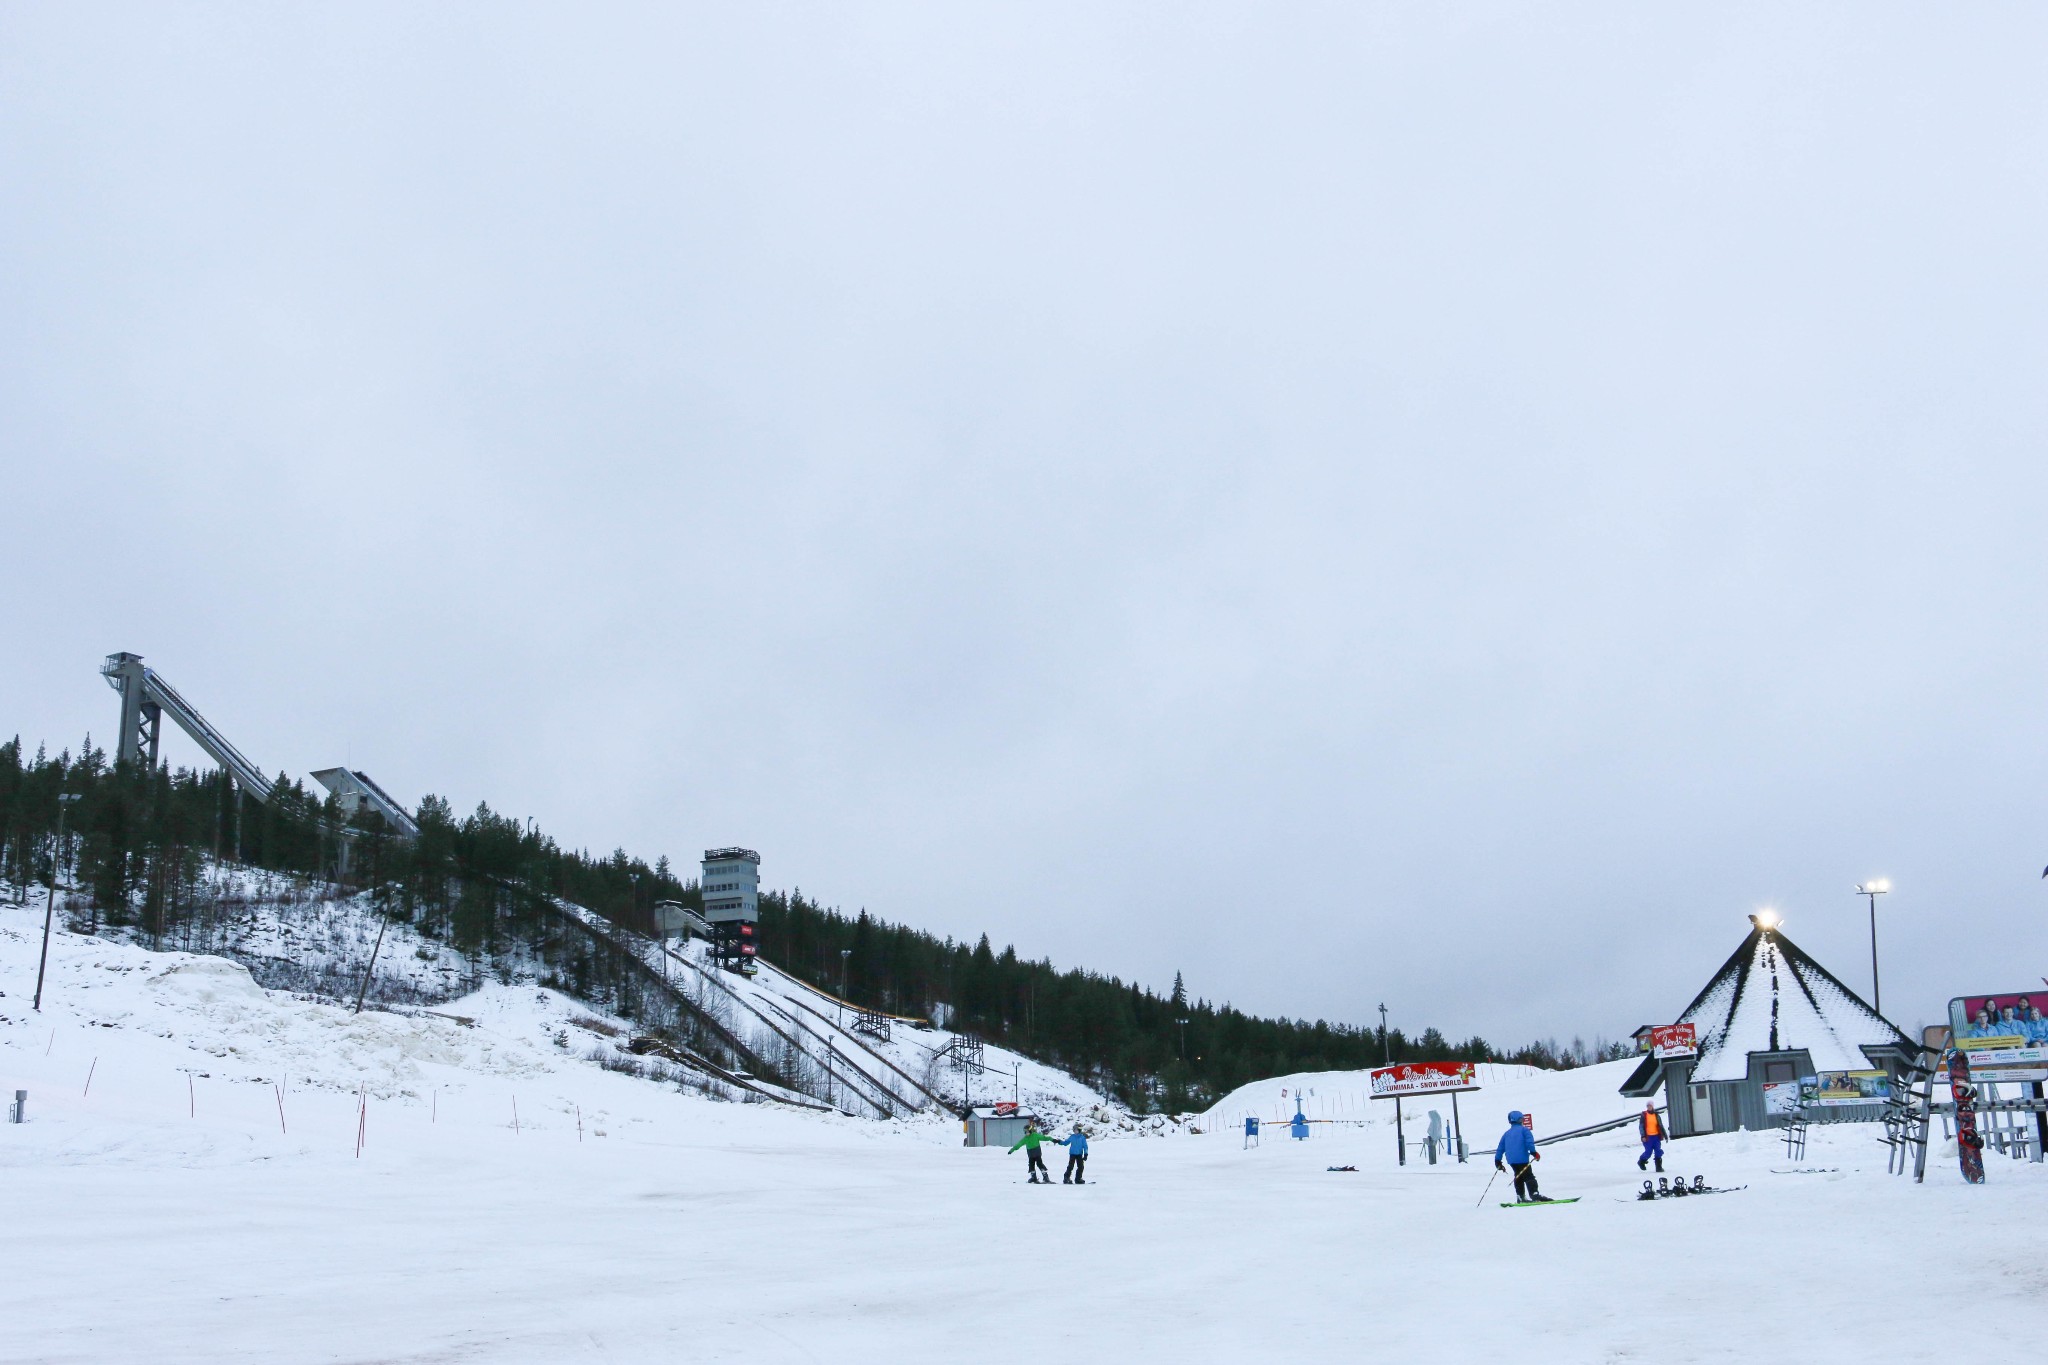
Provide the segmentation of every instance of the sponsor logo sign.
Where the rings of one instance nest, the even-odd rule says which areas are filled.
[[[1689,1057],[1697,1054],[1697,1033],[1695,1025],[1688,1023],[1654,1027],[1651,1031],[1651,1050],[1657,1059]]]
[[[1475,1064],[1466,1062],[1419,1062],[1374,1069],[1371,1073],[1371,1091],[1374,1098],[1478,1089]]]

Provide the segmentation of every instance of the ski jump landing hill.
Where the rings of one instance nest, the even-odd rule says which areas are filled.
[[[977,1063],[956,1048],[961,1036],[945,1029],[892,1024],[884,1034],[855,1028],[861,1016],[842,1002],[764,961],[752,977],[718,968],[703,940],[659,941],[625,930],[582,907],[557,899],[556,910],[635,959],[724,1036],[749,1069],[740,1081],[794,1068],[803,1073],[801,1091],[846,1114],[887,1119],[922,1114],[962,1116],[970,1105],[1011,1102],[1054,1123],[1085,1116],[1135,1127],[1102,1096],[1065,1073],[995,1045],[982,1043]]]

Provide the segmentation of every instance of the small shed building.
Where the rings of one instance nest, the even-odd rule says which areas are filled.
[[[1623,1096],[1646,1099],[1664,1087],[1673,1137],[1783,1126],[1789,1116],[1767,1110],[1764,1086],[1830,1073],[1882,1071],[1894,1075],[1921,1050],[1908,1037],[1790,941],[1772,919],[1752,915],[1752,931],[1675,1022],[1695,1025],[1698,1049],[1693,1057],[1645,1057],[1621,1088]],[[1829,1108],[1829,1119],[1845,1121],[1881,1118],[1884,1106],[1880,1098],[1870,1103]]]
[[[1023,1136],[1027,1123],[1035,1120],[1036,1116],[1009,1105],[996,1106],[978,1106],[971,1108],[964,1122],[965,1136],[964,1146],[995,1146],[1007,1149]]]

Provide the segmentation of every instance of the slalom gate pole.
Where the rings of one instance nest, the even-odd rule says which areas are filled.
[[[1490,1190],[1492,1185],[1500,1172],[1497,1166],[1494,1173],[1490,1176],[1486,1186],[1482,1193],[1481,1199],[1475,1203],[1475,1208],[1482,1206]]]

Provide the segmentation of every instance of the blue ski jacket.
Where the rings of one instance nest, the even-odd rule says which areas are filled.
[[[1062,1141],[1072,1155],[1084,1156],[1088,1155],[1088,1145],[1086,1136],[1076,1131]]]
[[[1536,1153],[1536,1142],[1530,1130],[1522,1125],[1520,1111],[1514,1111],[1509,1116],[1510,1125],[1496,1146],[1495,1159],[1497,1163],[1504,1160],[1510,1165],[1523,1165],[1533,1161]]]

